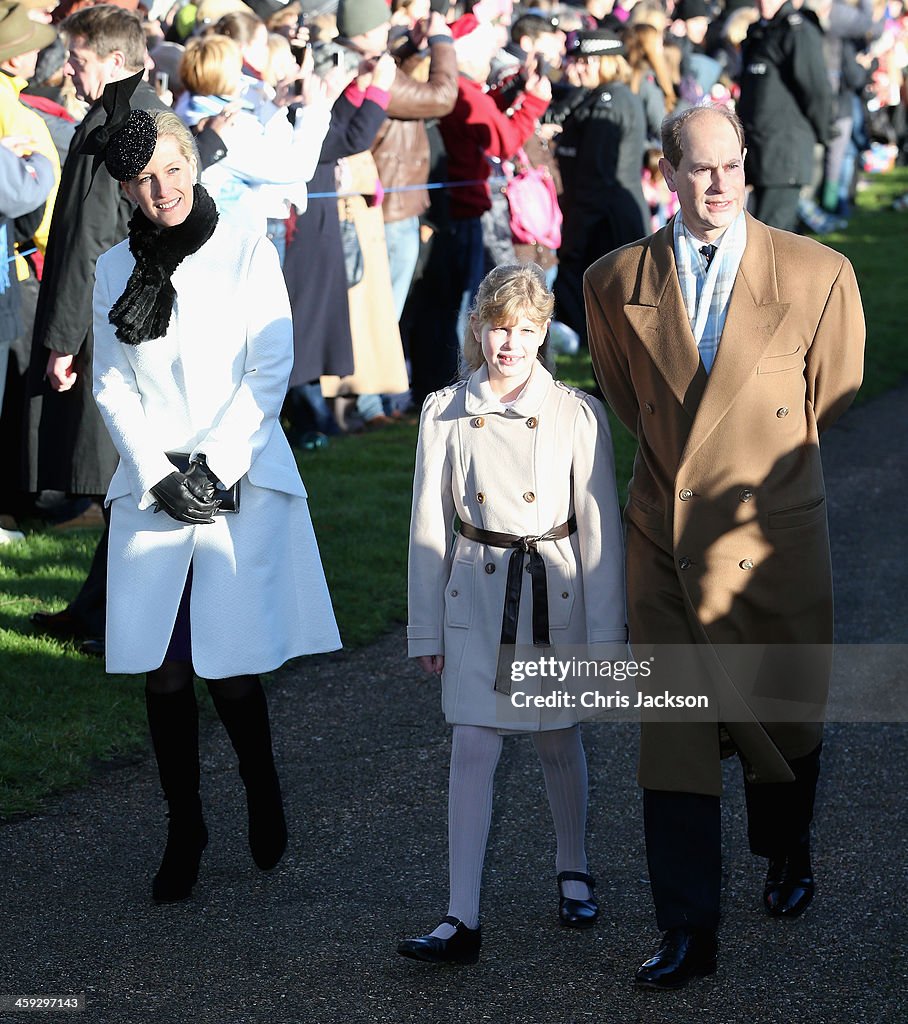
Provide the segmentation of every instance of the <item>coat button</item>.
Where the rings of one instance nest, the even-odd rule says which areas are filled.
[[[776,410],[776,415],[778,418],[782,418],[786,417],[789,413],[789,407],[782,407]]]
[[[690,567],[692,563],[690,559],[686,557],[681,557],[678,562],[678,565],[681,570],[686,570]]]
[[[680,491],[679,496],[682,501],[686,501],[690,500],[693,496],[693,492],[689,489],[685,488]]]
[[[478,416],[473,418],[472,422],[472,426],[476,428],[480,428],[484,426],[485,420],[483,416]]]
[[[754,568],[754,562],[750,559],[744,559],[739,563],[739,567],[743,570],[750,570]]]
[[[485,502],[485,496],[483,492],[478,492],[476,496],[477,502],[481,504]]]
[[[486,573],[490,575],[496,571],[496,567],[494,563],[487,563],[484,568]]]
[[[739,497],[741,502],[749,502],[753,498],[754,494],[753,490],[746,488],[740,492]]]
[[[535,501],[536,497],[534,493],[530,491],[524,492],[523,498],[527,503],[531,503]]]
[[[537,428],[538,421],[536,417],[530,416],[526,421],[526,426],[531,429]]]
[[[565,599],[569,598],[569,592],[564,591],[561,595],[563,599]]]
[[[655,412],[655,406],[650,402],[644,402],[644,408],[647,413],[652,414]]]
[[[455,597],[459,596],[458,595],[458,591],[455,589],[450,592],[450,596]]]

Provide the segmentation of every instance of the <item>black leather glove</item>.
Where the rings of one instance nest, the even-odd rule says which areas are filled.
[[[190,487],[188,482],[190,474],[194,475],[193,487],[201,489],[198,481],[199,473],[193,474],[194,463],[187,474],[175,471],[149,489],[156,501],[155,512],[164,511],[176,521],[193,525],[214,523],[213,517],[220,504],[217,500],[200,497]],[[214,492],[214,485],[210,484],[211,491]]]
[[[185,483],[190,492],[199,500],[205,502],[210,502],[217,499],[217,492],[220,481],[207,465],[204,454],[191,463],[185,474]]]

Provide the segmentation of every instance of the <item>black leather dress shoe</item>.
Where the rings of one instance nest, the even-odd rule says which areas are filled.
[[[596,921],[599,911],[599,907],[594,894],[596,881],[594,877],[580,872],[566,871],[558,874],[557,879],[559,894],[559,922],[563,927],[584,928],[592,926]],[[563,893],[563,885],[564,881],[576,881],[585,883],[590,891],[589,899],[577,899],[566,897]]]
[[[474,964],[478,961],[481,944],[481,928],[470,929],[461,920],[447,915],[441,921],[455,927],[455,932],[448,940],[430,935],[402,940],[398,945],[397,952],[402,956],[421,961],[435,963]]]
[[[96,638],[89,638],[80,643],[78,649],[81,654],[92,657],[105,658],[105,643],[104,639]]]
[[[764,907],[771,916],[793,918],[798,916],[805,910],[812,900],[815,892],[815,884],[808,854],[801,849],[796,855],[770,859],[763,894]]]
[[[642,989],[670,990],[682,988],[693,978],[715,973],[717,966],[717,945],[715,932],[707,929],[694,929],[680,927],[670,929],[664,933],[662,943],[656,954],[645,962],[635,973],[635,984]]]
[[[31,615],[30,620],[37,631],[64,640],[81,640],[92,636],[92,632],[88,629],[82,619],[66,608],[56,613],[37,611]]]

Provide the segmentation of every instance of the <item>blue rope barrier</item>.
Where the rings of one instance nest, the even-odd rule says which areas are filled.
[[[13,262],[18,256],[25,257],[33,254],[38,251],[37,247],[33,247],[32,249],[17,253],[11,257],[6,258],[7,263]]]
[[[490,177],[490,178],[468,181],[433,183],[392,187],[383,189],[384,195],[412,191],[463,187],[490,184],[498,184],[508,179],[501,177]],[[372,192],[324,192],[320,193],[308,193],[308,199],[337,199],[376,194]]]

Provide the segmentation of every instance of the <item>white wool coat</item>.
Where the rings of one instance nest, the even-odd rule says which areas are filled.
[[[554,380],[542,364],[537,363],[523,392],[507,409],[489,387],[487,367],[480,368],[466,381],[430,395],[423,408],[416,461],[409,555],[408,655],[445,655],[441,702],[448,722],[523,731],[566,728],[584,717],[583,708],[529,709],[515,707],[512,698],[494,690],[510,550],[453,535],[454,516],[478,528],[519,535],[540,535],[576,516],[578,530],[568,538],[538,544],[546,567],[551,648],[533,648],[531,577],[524,575],[518,622],[518,658],[627,657],[622,533],[615,483],[613,452],[606,413],[600,401]],[[551,680],[529,679],[513,684],[513,692],[549,693]]]
[[[340,642],[308,509],[307,494],[278,419],[293,359],[290,307],[276,251],[270,241],[236,229],[221,218],[209,242],[182,262],[171,279],[177,296],[166,336],[134,346],[119,342],[107,317],[111,306],[122,293],[135,263],[125,240],[98,259],[94,297],[94,395],[120,458],[105,501],[111,507],[106,644],[107,670],[113,673],[141,673],[160,667],[170,639],[190,562],[194,568],[190,609],[193,668],[205,679],[271,671],[293,656],[338,649]],[[174,470],[164,451],[204,453],[213,472],[228,486],[241,480],[240,513],[216,515],[213,525],[186,525],[153,510],[151,487]]]

